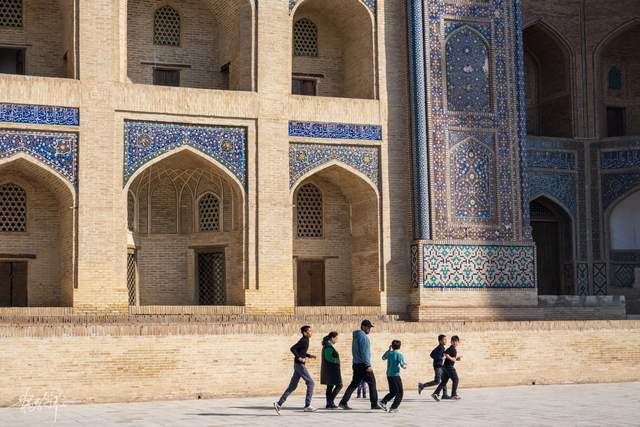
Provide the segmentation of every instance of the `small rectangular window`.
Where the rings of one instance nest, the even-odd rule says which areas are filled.
[[[180,86],[180,70],[170,69],[154,68],[153,73],[153,85],[172,86],[176,87]]]
[[[0,48],[0,73],[8,74],[12,74],[25,75],[25,63],[24,59],[25,55],[25,50],[20,48]]]
[[[292,83],[292,94],[297,95],[316,96],[317,88],[317,82],[313,79],[309,79],[293,78]]]
[[[621,107],[607,107],[607,136],[611,137],[626,136],[626,109]]]

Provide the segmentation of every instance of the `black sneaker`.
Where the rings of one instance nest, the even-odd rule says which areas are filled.
[[[418,391],[419,395],[420,395],[425,387],[424,384],[420,383],[418,383]]]
[[[279,402],[274,402],[273,404],[274,408],[278,415],[280,415],[280,413],[281,405],[277,403]]]
[[[434,393],[430,396],[437,402],[441,401],[440,400],[439,396],[436,394]],[[444,399],[444,396],[443,397]]]
[[[386,408],[379,403],[376,403],[371,406],[372,411],[373,410],[385,410],[386,412]]]
[[[344,410],[352,410],[352,408],[345,403],[341,403],[337,406],[341,409]]]
[[[451,397],[447,395],[443,395],[441,398],[441,400],[450,400],[451,398]]]
[[[334,404],[328,404],[330,405],[326,405],[326,409],[330,409],[331,410],[336,409],[339,407]]]

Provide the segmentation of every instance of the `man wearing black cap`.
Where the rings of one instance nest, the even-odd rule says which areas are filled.
[[[352,350],[353,360],[353,378],[346,390],[338,406],[344,410],[350,410],[348,402],[353,392],[358,386],[363,379],[369,385],[370,393],[371,409],[383,409],[378,400],[375,377],[371,365],[371,354],[370,341],[368,335],[373,327],[373,324],[368,320],[363,320],[360,329],[353,332]]]

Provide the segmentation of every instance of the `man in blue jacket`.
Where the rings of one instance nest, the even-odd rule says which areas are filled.
[[[353,378],[346,390],[338,406],[344,410],[348,410],[353,409],[348,406],[348,402],[353,392],[358,386],[363,379],[369,385],[370,393],[371,409],[383,409],[378,400],[375,378],[371,364],[371,354],[370,341],[368,335],[373,327],[373,324],[368,320],[363,320],[360,329],[353,332],[352,350],[353,362]]]

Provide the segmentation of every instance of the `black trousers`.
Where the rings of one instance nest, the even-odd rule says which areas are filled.
[[[382,399],[382,403],[385,404],[393,399],[393,403],[390,409],[394,409],[398,408],[403,398],[403,386],[402,381],[400,376],[387,376],[390,392]]]
[[[378,397],[375,377],[373,372],[367,372],[367,368],[365,364],[353,364],[353,378],[346,390],[340,402],[340,404],[346,405],[351,397],[352,393],[357,389],[359,383],[363,380],[369,385],[370,397],[371,406],[373,407],[377,405]]]
[[[428,387],[435,386],[439,385],[442,381],[443,371],[444,367],[434,367],[435,376],[433,381],[427,382],[423,384],[424,387]],[[447,395],[447,392],[446,383],[442,390],[443,391],[443,395]]]
[[[342,384],[335,385],[329,384],[326,389],[326,405],[327,407],[335,405],[334,401],[338,394],[342,388]]]
[[[442,380],[435,392],[436,395],[442,390],[440,389],[445,389],[447,382],[451,379],[453,384],[452,387],[452,392],[451,396],[457,396],[457,391],[459,380],[455,367],[444,367],[443,371]]]

